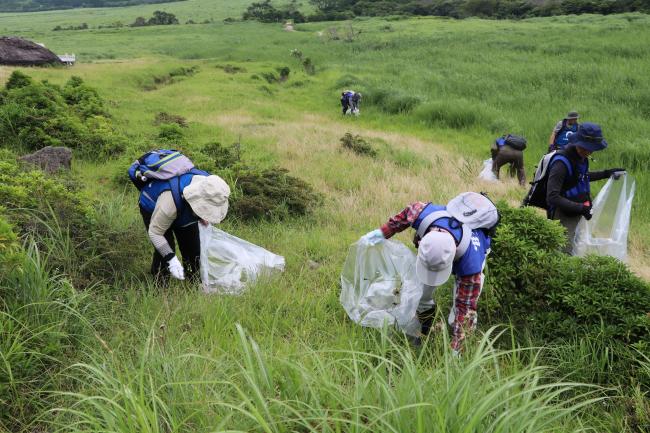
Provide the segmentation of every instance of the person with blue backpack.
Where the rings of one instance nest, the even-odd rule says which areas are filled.
[[[346,90],[342,92],[341,96],[342,114],[344,115],[348,113],[348,110],[350,110],[352,105],[352,99],[355,92],[350,90]]]
[[[527,144],[527,139],[516,135],[508,134],[496,139],[491,148],[492,162],[492,170],[496,178],[500,179],[500,169],[505,165],[509,165],[511,177],[516,172],[519,183],[523,187],[526,183],[526,178],[524,164],[524,157],[523,152],[526,148]]]
[[[222,178],[196,168],[188,158],[178,151],[161,149],[147,153],[132,164],[128,171],[130,179],[140,191],[139,208],[150,239],[155,249],[152,261],[151,270],[152,275],[165,277],[169,275],[178,280],[184,280],[198,274],[200,259],[200,241],[198,224],[219,224],[227,214],[230,188]],[[175,243],[177,243],[183,260],[182,265],[175,253]]]
[[[590,191],[590,182],[608,178],[613,175],[617,179],[625,168],[616,168],[593,172],[589,171],[589,157],[593,152],[600,151],[606,148],[608,144],[604,138],[600,125],[593,123],[584,123],[577,128],[576,132],[568,137],[568,143],[565,148],[554,153],[550,158],[548,165],[548,177],[546,181],[546,203],[547,215],[549,219],[557,220],[566,228],[568,241],[565,252],[571,253],[573,249],[573,242],[577,225],[581,218],[591,219],[592,202]]]
[[[569,137],[577,132],[579,125],[578,120],[580,115],[575,111],[570,111],[565,118],[557,123],[549,138],[549,152],[556,150],[562,150],[569,142]]]
[[[408,228],[413,228],[416,232],[413,241],[417,249],[416,274],[423,288],[423,293],[417,309],[417,317],[421,325],[421,335],[427,335],[431,330],[436,311],[436,307],[433,298],[436,287],[441,286],[454,274],[455,280],[453,303],[447,322],[452,326],[452,335],[451,348],[458,355],[467,332],[473,330],[477,323],[477,305],[484,283],[484,269],[493,234],[499,221],[498,209],[485,195],[467,191],[457,196],[446,205],[438,205],[427,202],[416,202],[411,204],[379,228],[366,234],[363,238],[372,245],[377,244]]]

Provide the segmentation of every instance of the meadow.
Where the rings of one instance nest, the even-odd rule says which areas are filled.
[[[578,109],[585,120],[601,123],[611,147],[595,158],[593,168],[627,167],[638,179],[630,239],[632,270],[647,279],[650,275],[648,206],[650,146],[649,16],[639,14],[569,17],[508,21],[386,18],[298,25],[293,33],[277,25],[222,20],[240,16],[248,1],[191,0],[175,4],[23,14],[0,14],[0,33],[31,37],[57,52],[75,52],[80,62],[72,68],[21,69],[30,76],[60,85],[76,74],[106,98],[114,125],[128,137],[125,154],[99,161],[76,159],[72,171],[88,197],[97,201],[98,219],[131,235],[114,247],[130,255],[129,266],[77,293],[62,273],[47,268],[48,254],[29,253],[31,270],[12,280],[16,288],[47,287],[32,298],[46,306],[42,318],[61,309],[62,323],[76,325],[62,341],[67,355],[48,368],[46,392],[25,393],[12,405],[26,408],[5,429],[19,431],[214,432],[218,431],[401,432],[643,431],[650,424],[646,388],[636,385],[623,389],[596,378],[611,373],[608,348],[581,339],[546,345],[502,344],[510,339],[508,328],[481,329],[459,361],[450,356],[444,331],[433,336],[422,351],[414,351],[394,332],[361,329],[347,319],[338,301],[340,271],[349,245],[415,199],[442,202],[464,190],[482,190],[516,205],[525,193],[512,179],[493,185],[476,179],[493,138],[509,131],[529,138],[526,162],[529,178],[555,123],[570,109]],[[131,184],[114,182],[147,147],[156,147],[159,128],[153,121],[159,111],[182,116],[189,122],[180,147],[191,155],[208,142],[239,143],[245,160],[263,167],[280,166],[311,184],[325,197],[312,215],[285,221],[247,222],[228,218],[221,228],[286,257],[288,269],[278,278],[259,283],[241,297],[204,296],[188,282],[159,287],[145,275],[151,250],[136,207],[137,195]],[[151,15],[154,9],[175,13],[181,22],[213,18],[213,23],[145,28],[98,29],[94,27]],[[379,150],[379,157],[369,158],[341,150],[339,139],[347,132],[361,135]],[[345,118],[340,115],[339,94],[348,86],[364,92],[360,118]],[[60,233],[50,239],[52,254],[75,256],[75,248]],[[197,73],[170,81],[158,80],[181,67],[197,66]],[[292,70],[284,83],[265,79],[283,66]],[[85,23],[91,30],[51,32],[52,27]],[[315,65],[312,72],[290,50],[298,50]],[[68,269],[82,268],[88,257],[77,257]],[[4,82],[14,69],[0,66],[0,81]],[[639,367],[639,377],[650,374],[650,360]]]

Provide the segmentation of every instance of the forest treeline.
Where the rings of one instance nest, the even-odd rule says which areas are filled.
[[[476,17],[502,19],[512,19],[577,14],[609,14],[629,12],[650,12],[650,0],[308,0],[315,10],[312,15],[304,15],[299,9],[300,4],[294,0],[282,5],[266,0],[250,4],[243,16],[244,19],[252,19],[264,22],[275,22],[290,19],[296,22],[342,20],[362,16],[408,15],[421,16],[443,16],[455,18]]]
[[[143,4],[152,4],[165,3],[177,1],[186,1],[184,0],[2,0],[0,3],[0,12],[27,12],[79,8],[104,7],[114,7],[129,6]]]

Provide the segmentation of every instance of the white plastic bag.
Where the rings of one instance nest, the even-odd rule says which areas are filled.
[[[635,183],[634,178],[624,173],[617,181],[612,176],[593,201],[592,216],[591,220],[581,219],[576,229],[573,247],[573,254],[577,256],[583,256],[587,254],[609,255],[626,262],[627,254],[627,242],[631,210],[635,189]]]
[[[362,326],[380,328],[386,325],[396,325],[406,333],[412,335],[419,335],[420,324],[416,317],[416,310],[422,294],[422,287],[415,274],[415,254],[403,244],[396,241],[388,240],[376,245],[371,245],[362,239],[350,246],[341,277],[341,287],[340,302],[351,319]]]
[[[201,277],[204,292],[209,293],[242,294],[246,285],[253,282],[261,275],[284,270],[285,259],[251,243],[231,235],[210,225],[206,227],[199,223],[200,229],[201,255],[200,259]]]
[[[486,159],[483,164],[483,168],[478,177],[483,180],[496,182],[498,180],[493,171],[492,172],[493,164],[493,160],[491,159]]]

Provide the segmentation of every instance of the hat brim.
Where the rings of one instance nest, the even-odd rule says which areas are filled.
[[[211,224],[219,224],[226,217],[228,210],[228,201],[224,202],[221,206],[215,206],[214,204],[204,203],[192,203],[188,202],[194,213],[201,219],[206,221]]]
[[[587,150],[591,152],[599,151],[605,149],[608,145],[608,144],[604,138],[600,143],[595,143],[586,141],[576,140],[570,143],[574,145],[582,148]]]
[[[426,266],[418,256],[416,263],[416,275],[421,283],[426,285],[433,286],[439,286],[443,284],[450,278],[452,271],[453,263],[447,268],[437,271],[432,271],[426,267]]]

